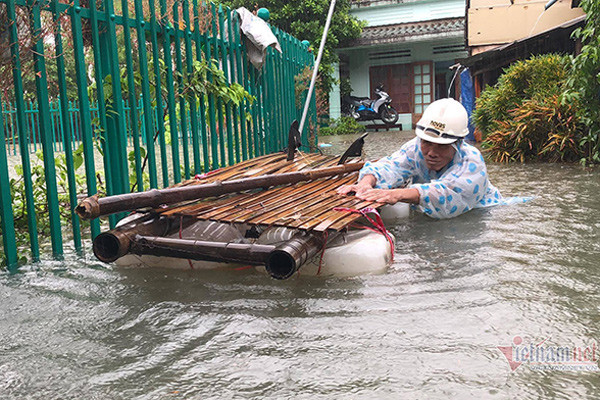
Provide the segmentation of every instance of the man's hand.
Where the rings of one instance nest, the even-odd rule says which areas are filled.
[[[358,194],[361,194],[368,190],[371,190],[377,181],[374,175],[365,175],[359,182],[353,185],[346,185],[342,186],[337,189],[337,193],[341,195],[347,195],[353,192],[358,196]]]
[[[371,186],[362,185],[358,184],[353,184],[355,185],[346,185],[342,186],[337,189],[337,193],[341,195],[349,195],[347,194],[354,192],[358,197],[358,195],[363,193],[368,190],[372,190]]]
[[[394,204],[398,202],[403,202],[415,204],[419,204],[420,196],[418,190],[413,188],[407,189],[371,189],[355,194],[360,200],[373,201],[381,203]]]

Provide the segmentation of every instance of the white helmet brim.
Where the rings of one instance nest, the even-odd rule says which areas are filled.
[[[455,138],[444,138],[439,136],[434,133],[432,129],[424,129],[418,125],[415,130],[416,135],[423,140],[439,144],[450,144],[454,143],[459,139]]]

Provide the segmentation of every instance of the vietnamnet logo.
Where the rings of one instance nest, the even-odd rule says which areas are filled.
[[[548,339],[546,339],[537,344],[531,343],[524,343],[520,336],[514,336],[512,346],[497,346],[508,362],[511,371],[515,371],[519,367],[524,364],[533,370],[553,370],[576,371],[600,371],[598,363],[597,345],[595,341],[588,345],[584,346],[554,346],[546,343]]]

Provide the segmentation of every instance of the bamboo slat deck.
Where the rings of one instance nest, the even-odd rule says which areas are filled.
[[[352,172],[347,174],[249,192],[230,194],[155,210],[159,214],[170,217],[184,217],[231,223],[245,223],[253,225],[284,226],[310,231],[343,230],[359,218],[360,214],[334,210],[339,207],[360,210],[370,207],[378,207],[382,204],[358,199],[353,196],[340,196],[335,192],[338,187],[356,182],[359,172]],[[288,162],[284,153],[276,153],[248,160],[230,167],[223,168],[181,183],[176,186],[183,186],[227,181],[264,175],[308,170],[333,166],[337,164],[339,157],[335,157],[316,154],[297,154],[294,161]]]

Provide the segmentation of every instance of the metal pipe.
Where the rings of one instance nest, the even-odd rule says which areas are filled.
[[[196,240],[146,236],[136,235],[132,240],[129,252],[138,255],[149,255],[207,261],[241,263],[255,265],[263,265],[266,261],[270,253],[275,249],[275,245],[266,245],[243,243],[235,243],[217,242]]]
[[[547,2],[544,8],[544,11],[548,10],[549,8],[555,4],[558,0],[551,0]]]
[[[93,241],[93,251],[96,257],[100,260],[107,263],[116,261],[119,258],[129,253],[132,240],[135,235],[149,235],[158,236],[167,234],[171,229],[171,223],[169,219],[163,217],[159,218],[151,214],[140,214],[140,217],[126,223],[112,230],[99,234]],[[189,225],[190,221],[186,221],[186,225]]]
[[[158,207],[164,204],[173,204],[181,202],[248,190],[308,181],[324,177],[339,175],[359,170],[364,163],[358,162],[311,170],[255,177],[222,182],[220,181],[208,184],[201,184],[162,189],[155,189],[143,192],[122,194],[100,198],[96,195],[86,198],[77,206],[76,211],[79,216],[84,219],[91,219],[119,212],[130,211],[147,207]]]
[[[303,112],[300,123],[299,128],[299,132],[302,133],[309,107],[310,101],[315,84],[318,71],[327,37],[327,36],[335,6],[336,0],[331,0],[330,6],[327,17],[320,45],[311,80],[307,97],[305,101]]]
[[[148,255],[196,260],[219,262],[240,263],[254,265],[265,265],[270,276],[276,279],[288,279],[303,265],[320,251],[325,244],[324,236],[302,232],[295,235],[288,241],[278,246],[243,243],[231,243],[149,236],[145,234],[160,234],[159,230],[164,230],[164,225],[157,224],[155,220],[151,220],[142,227],[138,227],[136,234],[131,227],[122,230],[116,229],[99,235],[93,242],[94,255],[103,262],[113,262],[127,254]]]
[[[266,269],[270,276],[276,279],[286,279],[292,276],[303,265],[320,251],[325,244],[324,236],[301,232],[297,234],[288,241],[274,249],[269,255],[265,265]]]

